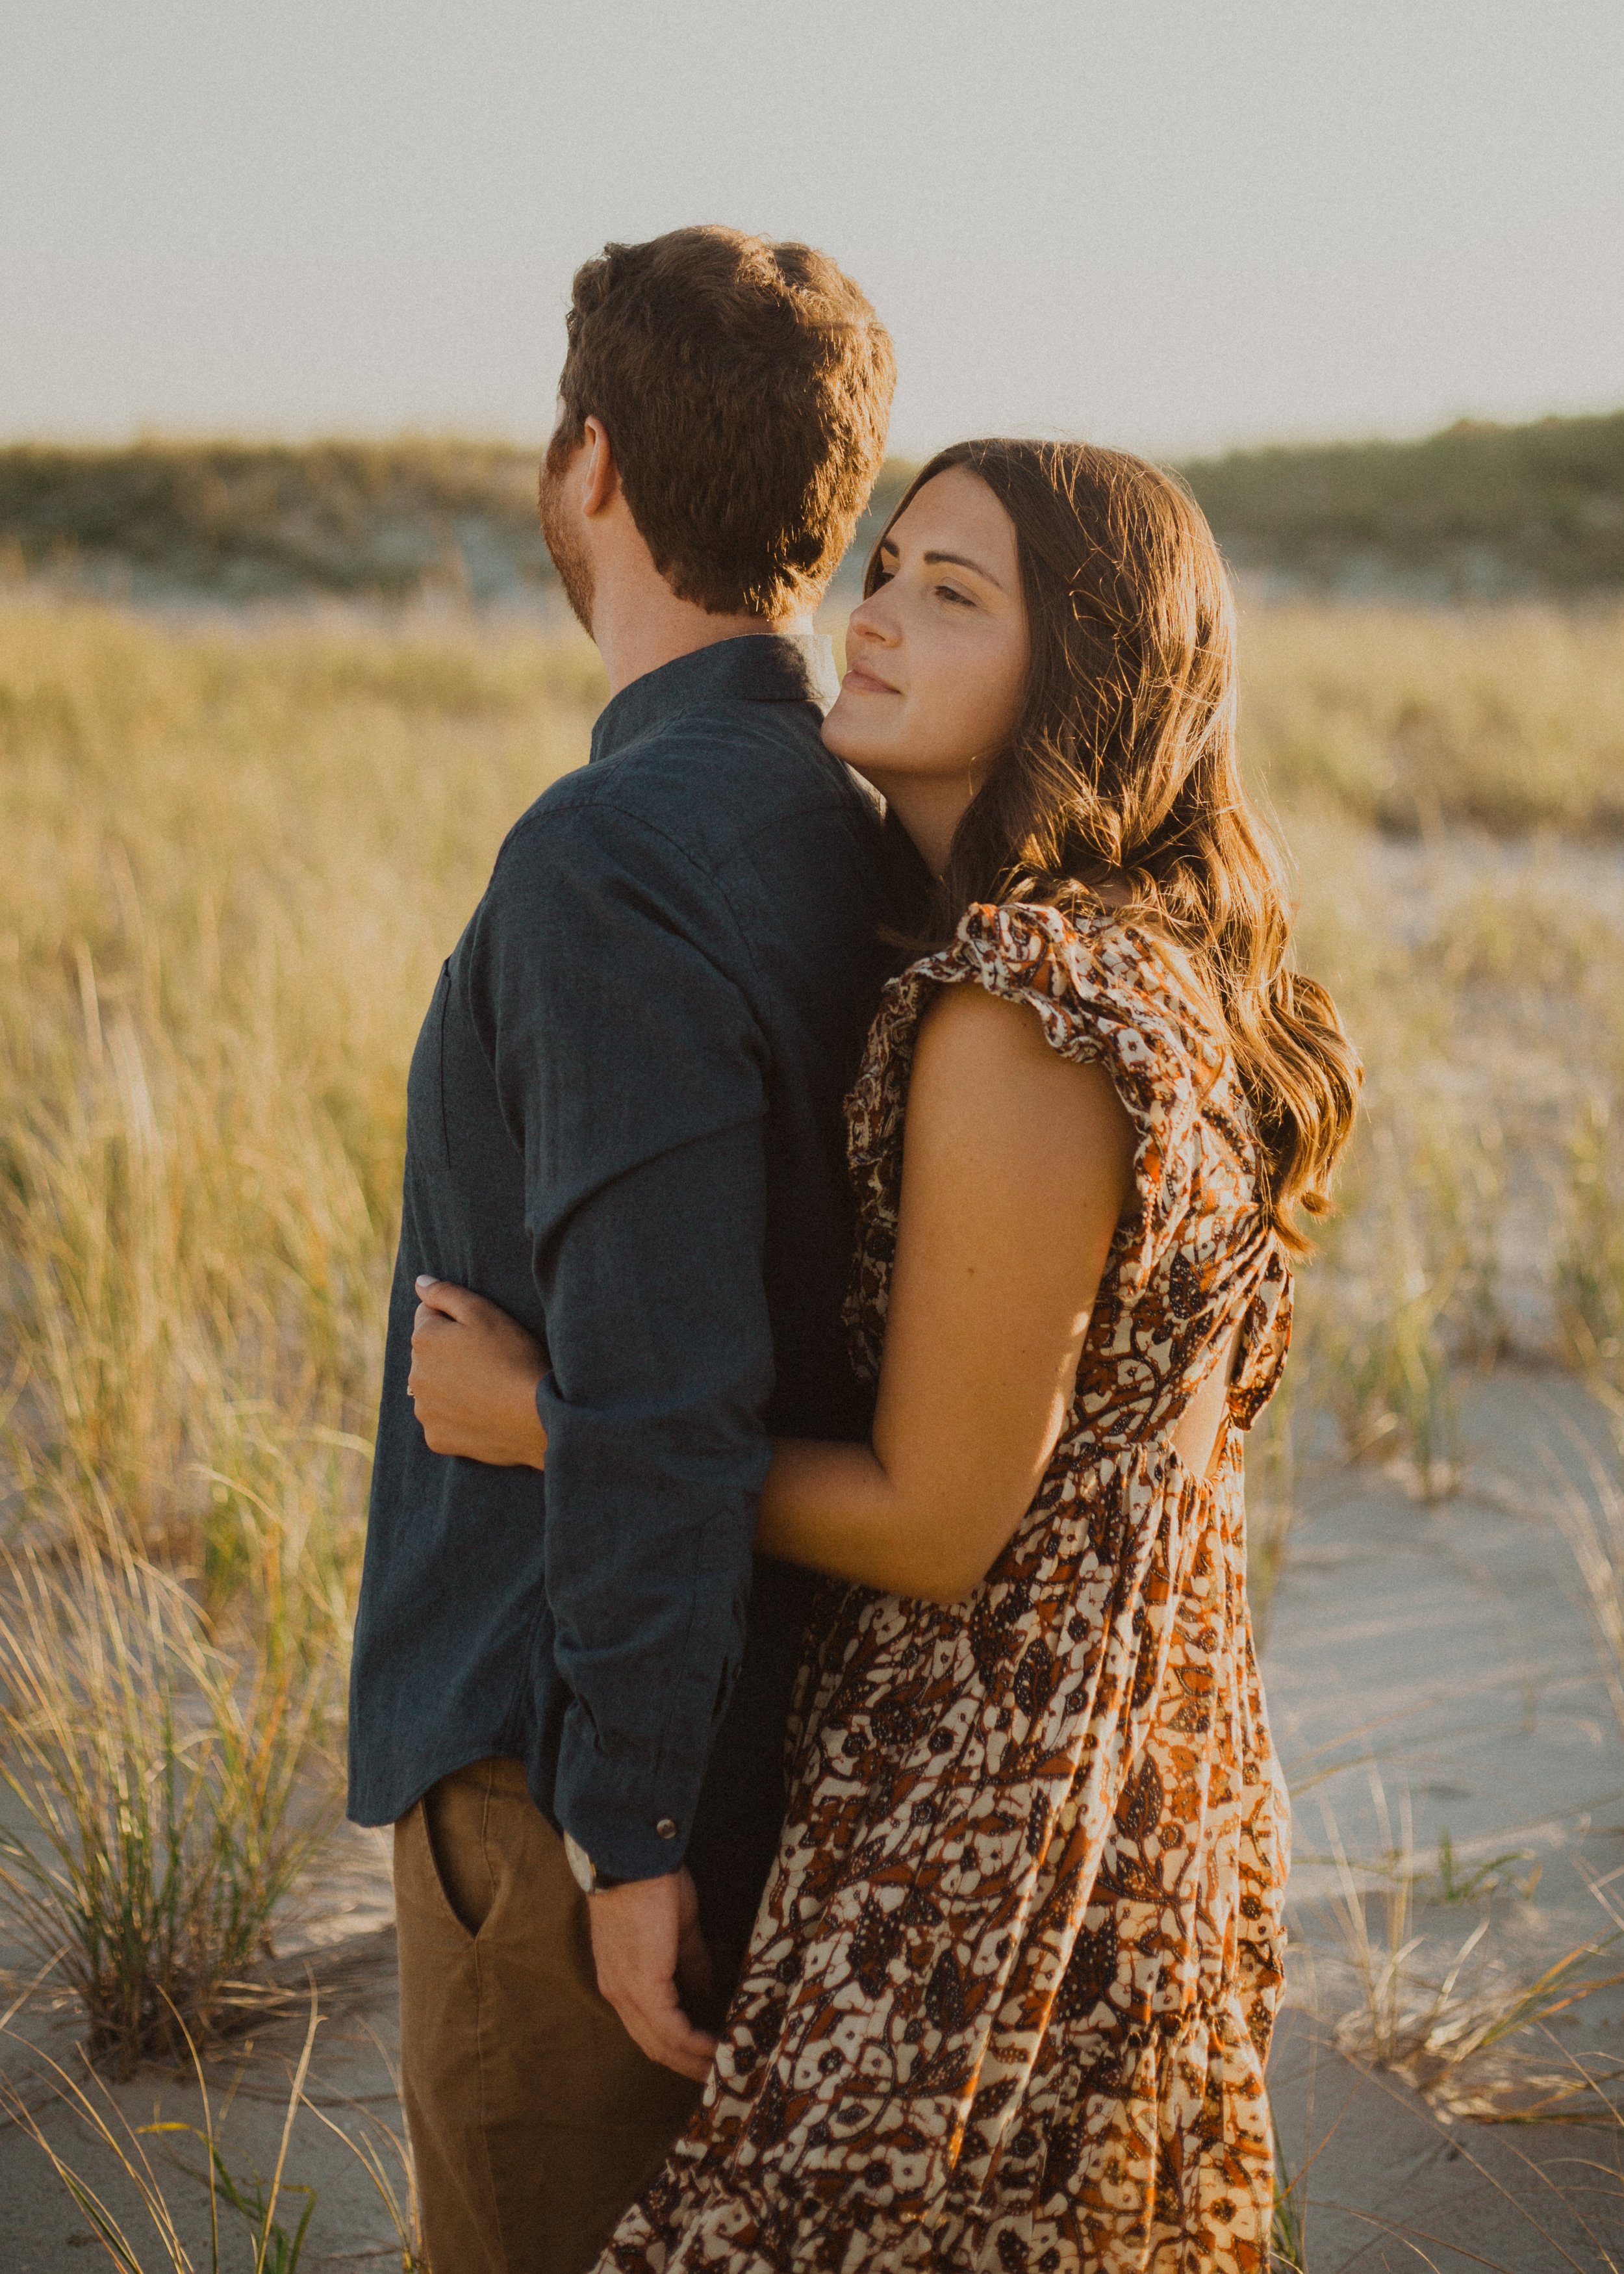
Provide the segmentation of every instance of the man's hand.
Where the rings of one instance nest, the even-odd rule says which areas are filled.
[[[419,1300],[411,1339],[412,1360],[407,1388],[429,1447],[435,1453],[462,1456],[492,1465],[545,1468],[547,1439],[536,1406],[536,1391],[548,1364],[544,1346],[498,1306],[454,1284],[421,1276],[415,1282]]]
[[[684,1868],[661,1878],[628,1882],[586,1899],[598,1987],[637,2044],[652,2059],[702,2084],[708,2076],[718,2040],[693,2026],[683,2008],[680,1993],[701,1998],[711,1988],[713,1965],[699,1929],[697,1894],[690,1873]]]

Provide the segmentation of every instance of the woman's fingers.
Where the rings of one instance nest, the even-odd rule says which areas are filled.
[[[461,1323],[471,1323],[479,1312],[495,1309],[485,1299],[452,1282],[436,1279],[427,1275],[420,1275],[414,1284],[419,1300],[419,1311],[427,1307]]]
[[[419,1300],[415,1316],[407,1390],[431,1450],[503,1466],[545,1467],[546,1438],[535,1404],[536,1387],[547,1365],[545,1350],[521,1324],[487,1299],[461,1287],[425,1276],[417,1282]]]
[[[439,1316],[470,1332],[477,1339],[477,1348],[496,1359],[512,1359],[522,1352],[527,1360],[532,1354],[541,1361],[538,1371],[545,1371],[545,1349],[528,1329],[499,1306],[457,1284],[421,1274],[414,1284],[418,1296],[417,1322],[422,1323],[425,1314]]]

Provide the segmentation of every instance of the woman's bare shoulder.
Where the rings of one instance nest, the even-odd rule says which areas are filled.
[[[1035,1007],[967,981],[941,988],[921,1018],[909,1110],[926,1104],[935,1114],[951,1114],[955,1122],[996,1126],[1012,1137],[1040,1138],[1071,1126],[1079,1110],[1127,1129],[1127,1119],[1108,1069],[1097,1062],[1072,1058],[1056,1048]]]
[[[1034,1053],[1053,1056],[1044,1040],[1041,1022],[1034,1009],[1026,1002],[996,992],[967,977],[939,988],[922,1011],[919,1029],[921,1047],[929,1035],[936,1050],[950,1050],[972,1060],[993,1061]]]

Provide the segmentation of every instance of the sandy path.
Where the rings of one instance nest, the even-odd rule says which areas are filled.
[[[1289,2171],[1300,2173],[1311,2274],[1434,2264],[1444,2274],[1491,2262],[1524,2274],[1624,2262],[1624,2135],[1615,2128],[1447,2120],[1449,2089],[1429,2103],[1388,2071],[1356,2067],[1336,2050],[1337,2023],[1365,2007],[1336,1852],[1387,1871],[1358,1874],[1376,1960],[1417,1936],[1398,2008],[1418,2009],[1476,1928],[1484,1934],[1462,1968],[1453,2011],[1498,1997],[1612,1927],[1590,1882],[1618,1901],[1624,1871],[1624,1755],[1568,1538],[1551,1509],[1558,1492],[1590,1490],[1590,1453],[1610,1447],[1601,1416],[1562,1377],[1502,1372],[1475,1389],[1466,1404],[1470,1471],[1461,1497],[1428,1510],[1370,1472],[1327,1478],[1297,1528],[1270,1617],[1265,1670],[1274,1728],[1294,1795],[1291,1999],[1270,2072]],[[1614,1987],[1456,2073],[1456,2101],[1502,2087],[1517,2060],[1562,2082],[1576,2080],[1578,2061],[1611,2068],[1624,2059],[1624,1994]],[[1583,1969],[1591,1976],[1624,1970],[1624,1939]],[[1440,1841],[1452,1846],[1452,1886],[1443,1884]],[[1508,1855],[1486,1884],[1473,1891],[1473,1875]],[[1411,1909],[1388,1924],[1407,1879]]]

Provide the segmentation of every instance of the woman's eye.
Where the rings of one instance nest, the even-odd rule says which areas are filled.
[[[969,596],[950,586],[939,584],[936,588],[937,596],[960,606],[969,606],[974,605]]]

